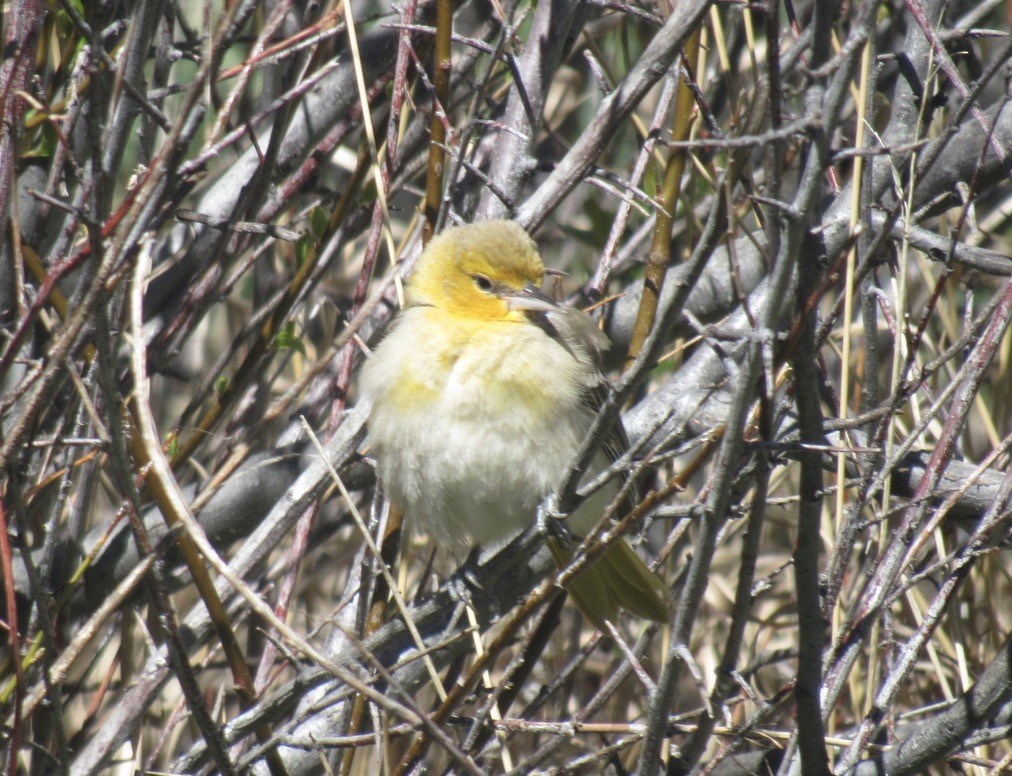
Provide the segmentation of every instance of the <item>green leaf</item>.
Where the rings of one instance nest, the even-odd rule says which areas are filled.
[[[215,380],[214,387],[215,391],[219,397],[223,395],[228,387],[228,379],[224,376],[220,376]]]
[[[63,33],[68,34],[75,31],[76,27],[69,13],[61,8],[57,13],[57,23]],[[89,17],[84,8],[84,4],[82,0],[69,0],[68,5],[72,7],[82,19]]]
[[[44,122],[39,127],[37,136],[30,149],[24,154],[22,158],[48,158],[52,156],[56,149],[57,145],[57,136],[55,130],[50,123]]]
[[[295,350],[305,357],[307,356],[307,351],[302,341],[295,332],[294,322],[288,321],[279,332],[275,339],[273,344],[275,349],[280,350],[284,349]]]
[[[300,267],[311,257],[316,245],[316,238],[311,233],[307,232],[301,236],[294,244],[294,250],[296,266]]]
[[[316,240],[322,239],[327,229],[329,222],[329,215],[323,208],[316,206],[311,209],[309,215],[309,219],[312,230],[315,236]]]

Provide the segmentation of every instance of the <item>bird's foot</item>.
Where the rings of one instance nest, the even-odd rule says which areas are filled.
[[[560,510],[558,494],[551,493],[542,500],[537,509],[535,527],[538,534],[547,539],[553,539],[566,546],[572,544],[575,538],[566,521],[567,515]]]
[[[454,576],[453,583],[456,587],[454,594],[457,598],[465,603],[469,603],[471,596],[470,589],[484,590],[479,580],[479,571],[482,566],[483,549],[477,545],[472,547],[464,561],[458,569],[458,574]]]

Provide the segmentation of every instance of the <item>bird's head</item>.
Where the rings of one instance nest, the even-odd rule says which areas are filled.
[[[546,312],[556,308],[555,303],[538,290],[546,270],[534,242],[519,225],[512,221],[496,220],[450,228],[431,240],[420,258],[406,285],[407,304],[430,306],[458,315],[485,320],[525,320],[530,311]]]

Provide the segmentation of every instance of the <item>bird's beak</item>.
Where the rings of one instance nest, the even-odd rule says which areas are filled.
[[[559,306],[556,302],[546,295],[536,286],[528,282],[521,291],[506,295],[504,299],[512,310],[520,310],[534,312],[549,312],[557,310]]]

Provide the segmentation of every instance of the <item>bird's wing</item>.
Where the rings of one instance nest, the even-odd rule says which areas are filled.
[[[629,440],[623,425],[621,418],[616,418],[602,444],[601,449],[609,465],[619,459],[629,448]],[[592,418],[598,413],[612,391],[611,385],[602,374],[601,381],[587,390],[584,395],[582,401],[588,412],[588,417]]]
[[[620,539],[609,547],[597,561],[586,568],[569,583],[568,588],[578,606],[595,625],[604,630],[604,620],[615,620],[620,609],[626,609],[642,617],[659,622],[669,621],[670,597],[665,583],[644,564],[624,539]],[[561,308],[545,313],[543,325],[547,333],[555,338],[581,363],[587,366],[587,383],[581,399],[589,422],[597,414],[608,397],[611,387],[603,371],[603,356],[611,344],[590,318],[576,309]],[[602,444],[596,471],[601,471],[624,454],[630,445],[620,418],[616,418]],[[630,483],[628,474],[623,472],[622,481],[628,486],[623,503],[623,509],[631,509],[638,500],[634,483]],[[569,561],[569,551],[550,540],[549,546],[558,564],[563,567]]]
[[[612,390],[603,370],[603,360],[612,343],[591,317],[576,308],[560,307],[544,314],[542,325],[544,330],[566,348],[578,361],[586,366],[587,381],[582,399],[588,421],[597,415]],[[603,442],[601,449],[608,464],[618,460],[629,448],[628,438],[620,419],[616,419]]]

